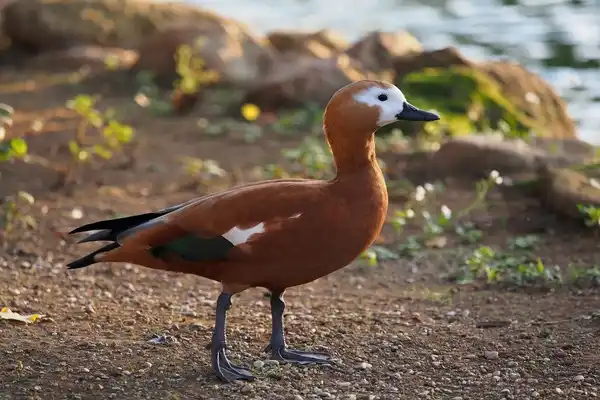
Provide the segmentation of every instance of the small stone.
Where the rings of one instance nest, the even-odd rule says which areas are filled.
[[[540,393],[536,391],[532,392],[531,396],[534,398],[536,398],[540,396]]]
[[[499,353],[496,351],[485,351],[484,353],[484,357],[489,360],[495,360],[499,358]]]
[[[363,362],[358,366],[362,369],[365,370],[370,369],[372,368],[372,364],[371,364],[367,362]]]
[[[433,362],[432,361],[432,365],[435,367],[439,367],[441,366],[441,362],[437,361]]]
[[[555,387],[555,392],[558,394],[563,394],[563,390],[561,388],[557,387],[556,389]]]
[[[264,363],[264,365],[268,366],[273,367],[279,366],[279,361],[277,360],[266,360]]]
[[[87,368],[82,368],[82,372],[87,373],[88,373],[91,371]]]
[[[258,369],[259,369],[263,368],[265,364],[264,362],[260,360],[256,360],[253,364],[254,367]]]
[[[246,384],[247,385],[244,385],[240,391],[242,393],[250,393],[252,391],[252,387],[250,385]]]
[[[341,387],[347,387],[351,386],[351,382],[340,382],[337,384]]]
[[[580,382],[584,380],[586,378],[582,375],[577,375],[573,377],[573,380],[576,382]]]

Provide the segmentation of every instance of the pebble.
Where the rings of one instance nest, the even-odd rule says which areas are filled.
[[[484,351],[484,357],[489,360],[494,360],[499,358],[499,354],[498,351]]]
[[[263,364],[271,367],[274,367],[279,366],[279,361],[277,360],[266,360]]]
[[[242,393],[250,393],[252,391],[252,387],[251,386],[246,384],[247,385],[244,385],[240,391]]]
[[[584,380],[585,379],[583,375],[577,375],[573,377],[573,379],[575,382],[579,382]]]
[[[367,362],[363,362],[358,366],[362,369],[365,370],[370,369],[372,368],[372,364],[371,364]]]
[[[260,360],[256,360],[253,364],[254,367],[258,369],[259,369],[263,368],[265,364],[264,362]]]
[[[558,394],[562,394],[563,392],[564,391],[560,388],[558,386],[555,390],[556,393]]]

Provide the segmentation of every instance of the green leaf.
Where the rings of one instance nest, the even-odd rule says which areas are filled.
[[[14,156],[18,157],[22,157],[26,155],[28,149],[27,144],[25,140],[21,138],[14,138],[16,139],[11,139],[10,143],[11,145],[11,149]]]
[[[110,150],[100,145],[95,145],[93,148],[95,154],[105,159],[109,159],[112,158],[113,154]]]
[[[3,103],[0,103],[0,119],[5,119],[3,118],[10,119],[14,113],[14,111],[13,107]]]
[[[80,114],[85,115],[89,113],[93,108],[95,101],[91,96],[85,95],[78,95],[72,99],[67,102],[67,107],[74,110]]]
[[[80,149],[80,148],[79,144],[75,141],[74,140],[70,140],[68,143],[68,148],[70,153],[74,156],[75,156],[79,153]]]

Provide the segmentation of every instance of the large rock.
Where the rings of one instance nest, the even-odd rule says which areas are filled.
[[[585,215],[580,212],[578,205],[600,207],[600,182],[595,179],[588,177],[582,173],[571,169],[542,168],[540,172],[540,199],[543,204],[551,210],[559,214],[581,220],[585,219]]]
[[[546,81],[536,74],[515,63],[501,62],[487,62],[476,66],[490,76],[500,85],[502,92],[506,98],[522,111],[542,125],[544,130],[544,136],[559,138],[577,138],[575,125],[568,113],[566,103]]]
[[[175,2],[160,2],[132,0],[18,0],[9,4],[3,11],[5,21],[4,30],[14,43],[35,50],[60,49],[77,45],[97,45],[132,49],[136,49],[148,35],[173,26],[192,25],[205,30],[231,28],[239,32],[246,29],[238,23],[193,6]]]
[[[394,61],[398,84],[416,105],[437,110],[442,117],[439,123],[427,125],[437,129],[436,135],[462,135],[476,133],[491,129],[502,131],[508,136],[527,137],[533,132],[539,136],[551,138],[570,139],[576,138],[575,130],[564,103],[546,82],[524,68],[510,63],[474,63],[466,59],[454,47],[440,50],[398,57]]]
[[[385,71],[394,69],[394,59],[411,54],[416,54],[422,51],[422,46],[416,38],[406,31],[390,32],[372,31],[353,44],[346,52],[352,58],[360,61],[365,69],[375,72]]]
[[[267,41],[278,53],[287,58],[292,57],[314,57],[322,59],[330,58],[345,51],[349,44],[339,35],[335,31],[325,29],[312,32],[276,31],[270,32],[267,36]]]
[[[175,27],[152,34],[142,41],[138,49],[139,59],[132,69],[137,72],[143,70],[152,72],[158,80],[169,84],[176,78],[176,66],[175,55],[180,45],[189,45],[193,50],[194,57],[203,61],[205,69],[217,72],[219,76],[219,82],[238,85],[243,87],[252,84],[270,69],[273,61],[273,54],[269,49],[261,45],[258,40],[242,27],[234,24],[209,24],[194,26],[188,25],[179,27]]]
[[[508,139],[499,134],[476,135],[453,138],[442,144],[439,150],[434,153],[425,167],[429,170],[430,178],[436,178],[456,177],[463,178],[480,179],[489,175],[492,170],[498,171],[501,175],[506,176],[537,173],[541,166],[548,166],[554,168],[563,168],[578,164],[585,164],[594,160],[596,151],[594,147],[582,141],[549,139],[540,138],[527,142],[521,139]]]
[[[264,80],[259,82],[245,94],[243,102],[257,104],[262,110],[273,111],[283,108],[295,108],[311,103],[324,107],[333,95],[339,88],[357,80],[377,78],[372,74],[363,70],[345,54],[327,59],[309,58],[302,58],[286,61],[280,60],[270,75]]]
[[[460,53],[460,51],[455,47],[452,46],[436,50],[420,52],[411,52],[403,54],[393,58],[392,63],[398,78],[396,79],[401,80],[404,76],[416,71],[421,71],[427,68],[448,68],[452,66],[457,66],[472,67],[474,64]]]
[[[0,52],[4,51],[11,45],[11,41],[4,31],[4,14],[3,9],[15,0],[0,0]]]
[[[93,46],[77,46],[62,50],[56,50],[45,52],[26,59],[26,67],[29,69],[38,69],[46,71],[56,71],[71,70],[82,68],[89,68],[95,71],[101,71],[110,68],[126,68],[131,66],[137,59],[138,55],[136,51],[116,48]]]

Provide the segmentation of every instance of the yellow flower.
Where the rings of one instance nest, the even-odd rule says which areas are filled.
[[[241,113],[244,118],[248,121],[254,121],[259,117],[261,112],[259,107],[255,105],[250,103],[247,103],[241,106]]]

